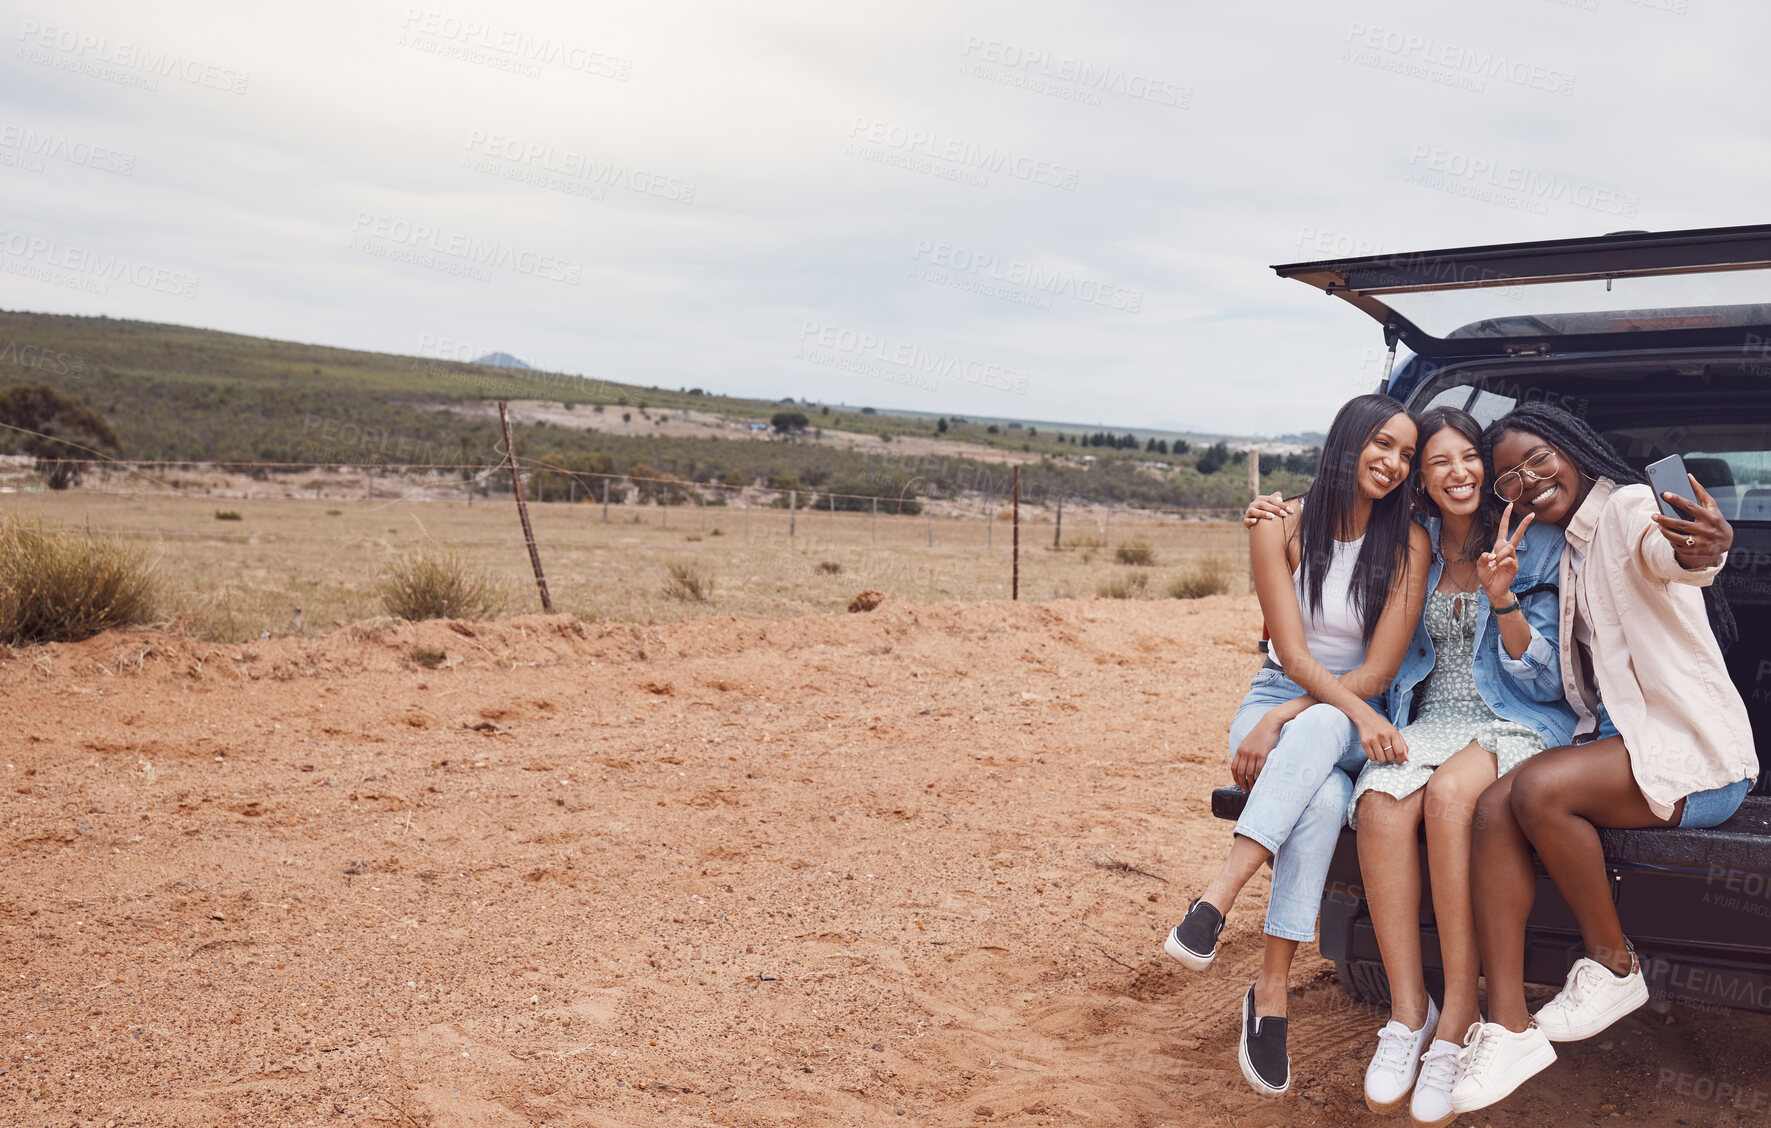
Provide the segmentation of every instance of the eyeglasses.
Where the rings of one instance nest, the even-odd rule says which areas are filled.
[[[1492,490],[1502,501],[1515,504],[1522,496],[1528,484],[1554,477],[1559,471],[1559,460],[1556,451],[1546,449],[1532,456],[1518,467],[1497,477]]]

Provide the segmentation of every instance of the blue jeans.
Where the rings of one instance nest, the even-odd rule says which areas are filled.
[[[1234,831],[1273,852],[1273,875],[1265,931],[1270,936],[1300,941],[1312,941],[1325,882],[1354,786],[1353,776],[1367,761],[1354,724],[1336,707],[1318,703],[1287,723],[1248,796]],[[1306,694],[1279,670],[1264,668],[1256,674],[1232,722],[1228,739],[1231,754],[1267,711]]]
[[[1725,822],[1736,813],[1753,783],[1751,779],[1741,779],[1722,787],[1687,795],[1679,826],[1689,828],[1712,828]]]

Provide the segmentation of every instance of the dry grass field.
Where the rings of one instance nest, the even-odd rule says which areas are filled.
[[[1010,591],[1012,531],[1006,507],[990,529],[980,507],[936,502],[920,517],[821,511],[796,513],[758,506],[610,506],[606,523],[601,504],[535,504],[529,509],[555,610],[589,619],[650,624],[711,615],[774,616],[844,609],[858,592],[873,589],[904,603],[1006,599]],[[510,498],[439,500],[243,497],[238,489],[200,497],[77,490],[0,495],[0,515],[13,514],[54,527],[118,533],[149,549],[163,573],[167,617],[199,637],[220,641],[321,632],[384,615],[373,590],[391,555],[426,541],[454,546],[499,578],[510,613],[540,610],[515,506]],[[1065,509],[1062,551],[1053,551],[1053,514],[1029,507],[1022,510],[1021,599],[1089,598],[1106,587],[1134,598],[1162,598],[1176,575],[1201,556],[1222,557],[1234,591],[1246,591],[1245,541],[1239,525],[1169,519],[1123,510]],[[671,564],[687,565],[713,585],[706,602],[671,598],[663,593]],[[1121,565],[1116,551],[1131,541],[1150,545],[1152,565]]]

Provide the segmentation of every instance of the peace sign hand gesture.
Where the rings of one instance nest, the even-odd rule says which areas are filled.
[[[1478,578],[1492,606],[1503,606],[1512,602],[1511,585],[1517,577],[1519,566],[1517,551],[1526,530],[1535,519],[1535,514],[1528,514],[1509,535],[1509,527],[1513,513],[1513,506],[1510,502],[1502,513],[1496,540],[1491,551],[1483,553],[1477,560]]]

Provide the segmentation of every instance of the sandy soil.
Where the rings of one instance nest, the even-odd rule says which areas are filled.
[[[0,659],[0,821],[7,874],[0,903],[0,1123],[28,1125],[853,1125],[862,1124],[1337,1125],[1377,1123],[1360,1100],[1359,1078],[1381,1015],[1348,1002],[1311,946],[1298,963],[1293,1010],[1294,1094],[1275,1102],[1251,1094],[1235,1066],[1236,1003],[1258,960],[1258,911],[1236,913],[1213,971],[1191,976],[1159,954],[1160,939],[1227,843],[1205,800],[1223,776],[1223,731],[1254,657],[1251,598],[1191,602],[886,605],[871,614],[696,620],[650,629],[537,617],[468,626],[369,627],[228,647],[133,631]],[[1700,1093],[1769,1087],[1771,1019],[1673,1010],[1633,1016],[1596,1043],[1571,1046],[1543,1081],[1473,1124],[1738,1123],[1740,1113]]]

